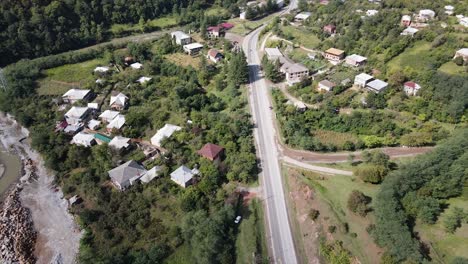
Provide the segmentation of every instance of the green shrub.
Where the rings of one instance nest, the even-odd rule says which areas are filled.
[[[311,209],[309,213],[309,216],[312,220],[316,220],[318,218],[319,214],[320,214],[318,210],[314,209]]]

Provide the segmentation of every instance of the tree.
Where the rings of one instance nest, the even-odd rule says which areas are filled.
[[[241,52],[235,53],[231,56],[231,61],[229,62],[228,73],[228,81],[235,85],[237,87],[247,82],[248,80],[248,66],[245,55],[242,50]]]
[[[371,198],[367,196],[363,193],[359,191],[355,190],[353,190],[350,195],[348,199],[347,204],[348,209],[355,213],[359,214],[361,216],[366,216],[368,211],[369,211],[368,205],[371,201]]]
[[[387,173],[387,169],[383,166],[381,165],[365,164],[361,164],[353,170],[353,174],[358,177],[365,182],[367,182],[375,184],[381,183]]]
[[[444,222],[444,226],[449,233],[454,233],[457,228],[461,226],[462,221],[466,218],[466,214],[464,212],[462,208],[456,207],[455,207],[453,211],[450,215],[448,215]]]

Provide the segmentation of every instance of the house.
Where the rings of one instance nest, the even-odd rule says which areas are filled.
[[[330,61],[337,62],[341,61],[344,57],[345,53],[343,50],[340,50],[335,48],[331,48],[327,50],[326,50],[324,54],[324,57]]]
[[[323,31],[327,33],[332,35],[335,34],[336,34],[336,26],[331,24],[327,24],[329,25],[326,25],[323,27]]]
[[[88,102],[87,107],[93,110],[97,110],[99,108],[99,104],[97,103],[89,103]]]
[[[208,38],[213,39],[214,39],[226,36],[225,35],[225,29],[223,27],[219,26],[212,26],[207,28],[207,34]]]
[[[321,91],[330,92],[336,85],[334,83],[327,80],[323,80],[318,83],[318,90]]]
[[[446,5],[445,7],[444,5],[445,13],[445,14],[449,15],[453,15],[454,11],[454,7],[450,5]]]
[[[459,50],[455,53],[455,55],[453,59],[456,59],[458,57],[462,57],[465,62],[468,61],[468,48],[463,48]]]
[[[206,143],[201,149],[196,152],[203,157],[208,159],[212,161],[219,160],[220,160],[224,150],[222,147],[215,144],[210,143]]]
[[[180,166],[180,167],[170,174],[171,178],[172,182],[173,181],[182,187],[185,188],[189,186],[193,183],[193,177],[196,175],[197,169],[191,170],[184,165]]]
[[[161,143],[165,137],[166,138],[167,138],[177,131],[180,131],[182,128],[178,126],[170,124],[165,124],[165,126],[159,130],[157,132],[151,139],[151,144],[158,147],[161,147]]]
[[[128,101],[128,97],[122,93],[120,92],[114,91],[111,93],[110,102],[110,108],[116,110],[120,111],[126,108]]]
[[[160,172],[162,171],[162,167],[158,166],[155,166],[149,170],[140,178],[140,182],[144,183],[144,184],[148,183],[154,179],[160,176]]]
[[[89,121],[88,124],[88,128],[92,130],[95,130],[100,126],[101,122],[97,120],[93,119]]]
[[[105,73],[109,71],[109,67],[98,66],[98,68],[97,66],[94,70],[95,74],[96,72],[99,73]]]
[[[71,144],[79,145],[82,146],[86,147],[90,147],[96,143],[93,134],[83,133],[85,132],[80,132],[75,135],[74,136],[71,142]]]
[[[124,126],[126,121],[125,120],[125,116],[120,114],[119,113],[106,127],[107,131],[110,132],[115,129],[119,130]]]
[[[106,136],[99,133],[95,133],[97,134],[94,134],[94,137],[98,145],[101,145],[106,143],[108,144],[110,143],[112,139]]]
[[[463,27],[468,27],[468,17],[464,17],[459,20],[460,25],[465,26]]]
[[[281,66],[280,71],[281,73],[285,74],[286,80],[286,82],[290,85],[292,85],[301,81],[309,76],[309,69],[302,64],[298,63],[292,63],[288,61],[287,61]]]
[[[66,112],[64,116],[66,121],[69,125],[74,125],[80,123],[82,123],[87,117],[90,112],[88,107],[79,107],[73,106],[70,110]]]
[[[411,16],[407,15],[403,15],[401,19],[401,25],[405,27],[409,27],[411,24],[411,20],[412,22]]]
[[[401,35],[414,37],[414,34],[418,32],[419,30],[415,28],[411,27],[408,27],[402,31],[403,32],[399,34]]]
[[[273,61],[278,59],[284,56],[278,48],[265,48],[265,53],[267,56],[268,60]]]
[[[115,117],[119,115],[119,111],[105,110],[99,117],[103,122],[110,123]]]
[[[294,17],[294,20],[297,22],[303,22],[307,20],[311,15],[311,13],[309,12],[302,12],[298,14]]]
[[[129,66],[133,69],[138,69],[136,70],[141,69],[143,68],[143,64],[142,64],[138,62],[132,64]]]
[[[176,41],[174,42],[179,45],[186,45],[191,43],[191,41],[192,41],[190,36],[181,31],[176,31],[171,33],[171,38]]]
[[[218,50],[214,49],[210,49],[207,54],[207,58],[211,60],[212,62],[216,63],[222,59],[223,57],[223,56]]]
[[[374,77],[365,73],[361,73],[355,76],[354,85],[358,86],[356,87],[364,88],[370,81],[374,80]]]
[[[381,80],[377,79],[376,79],[372,81],[371,80],[368,84],[367,82],[366,88],[370,91],[377,93],[379,93],[383,91],[388,87],[388,83],[385,82]]]
[[[92,96],[91,90],[73,89],[71,89],[66,92],[66,93],[62,95],[62,100],[66,103],[74,104],[75,103],[80,100],[89,100]]]
[[[372,10],[367,10],[366,12],[366,16],[368,16],[368,17],[377,15],[379,11],[377,10],[376,10],[370,9]]]
[[[120,136],[116,136],[109,142],[109,146],[119,151],[124,151],[128,149],[129,149],[131,140],[132,139]]]
[[[63,130],[63,132],[70,135],[74,135],[82,130],[83,130],[84,126],[83,123],[78,123],[76,124],[67,124],[67,125]]]
[[[143,77],[141,77],[136,81],[139,82],[141,84],[143,84],[151,80],[153,78],[149,77],[141,76]]]
[[[365,64],[367,60],[367,58],[356,54],[352,54],[352,55],[346,57],[345,62],[347,64],[351,66],[357,67],[361,66]]]
[[[112,182],[119,190],[123,191],[135,183],[139,179],[146,174],[147,170],[141,165],[135,161],[131,160],[107,172],[110,177]]]
[[[199,43],[192,43],[190,44],[184,45],[183,48],[186,53],[192,56],[194,56],[198,55],[201,50],[203,49],[203,45]]]
[[[424,10],[420,10],[418,16],[418,20],[421,22],[426,22],[426,21],[434,19],[435,15],[435,12],[433,10],[427,9],[422,9]]]
[[[420,85],[412,81],[409,81],[404,83],[404,91],[407,95],[412,96],[416,96],[421,87]]]

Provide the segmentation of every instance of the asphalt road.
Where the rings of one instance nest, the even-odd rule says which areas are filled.
[[[260,180],[263,187],[267,221],[269,230],[269,242],[271,253],[274,263],[282,263],[293,264],[297,263],[297,259],[286,206],[283,184],[279,162],[280,155],[275,138],[276,133],[273,118],[273,112],[270,108],[269,91],[265,81],[262,76],[260,70],[260,59],[257,50],[258,37],[260,32],[263,27],[261,27],[244,38],[243,46],[249,65],[250,92],[249,97],[249,101],[253,118],[255,125],[254,133],[257,144],[258,154],[261,161],[262,171],[260,175]]]

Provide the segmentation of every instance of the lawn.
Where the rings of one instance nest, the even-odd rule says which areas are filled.
[[[318,37],[311,32],[305,29],[301,28],[294,27],[289,25],[290,26],[285,26],[280,28],[286,36],[288,36],[287,40],[290,40],[307,48],[317,48],[320,43],[320,41]]]
[[[299,62],[303,64],[309,68],[309,69],[314,71],[317,70],[324,68],[328,64],[324,61],[320,60],[313,60],[308,57],[308,52],[302,49],[298,48],[294,48],[292,51],[287,54],[289,58],[296,62]]]
[[[451,75],[467,75],[468,73],[468,72],[466,69],[466,67],[456,65],[453,61],[449,61],[441,66],[438,70],[441,72]]]
[[[419,71],[425,69],[430,69],[432,60],[430,55],[431,51],[431,44],[427,42],[423,41],[415,42],[413,47],[408,48],[403,52],[387,63],[388,67],[390,71],[401,70],[409,67],[415,70]]]
[[[95,59],[75,64],[68,64],[53,68],[45,70],[43,73],[46,77],[38,81],[39,87],[37,91],[39,95],[58,95],[62,94],[72,87],[79,87],[85,83],[94,80],[94,76],[92,74],[94,68],[101,65],[104,65],[105,63],[103,59]]]
[[[185,67],[191,66],[196,69],[198,69],[200,64],[200,57],[193,57],[189,55],[182,53],[175,53],[173,54],[172,54],[165,56],[166,59],[176,64],[177,65]]]
[[[429,240],[431,248],[431,256],[435,259],[442,263],[450,263],[453,259],[456,256],[468,258],[468,251],[466,250],[468,247],[468,224],[465,223],[452,234],[446,232],[443,225],[444,221],[453,210],[456,207],[462,208],[466,212],[468,212],[468,186],[465,186],[462,197],[452,198],[447,201],[448,207],[441,215],[435,225],[419,224],[416,227],[416,231],[421,232],[423,240]]]

